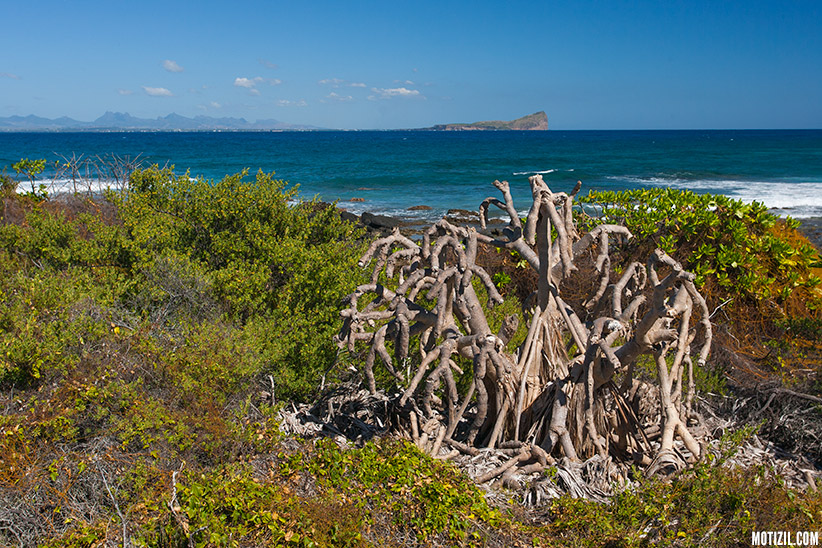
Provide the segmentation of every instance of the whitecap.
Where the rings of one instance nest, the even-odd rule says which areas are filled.
[[[746,203],[759,202],[764,204],[775,213],[779,215],[789,215],[796,218],[822,217],[822,181],[809,181],[800,179],[775,181],[758,181],[706,179],[689,180],[679,177],[656,177],[636,178],[636,182],[647,185],[684,189],[702,193],[721,194]]]

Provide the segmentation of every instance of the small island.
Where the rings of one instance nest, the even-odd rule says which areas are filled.
[[[427,129],[439,131],[477,131],[524,130],[534,130],[543,131],[548,129],[548,122],[546,112],[541,111],[510,121],[483,121],[471,123],[461,123],[439,124]]]

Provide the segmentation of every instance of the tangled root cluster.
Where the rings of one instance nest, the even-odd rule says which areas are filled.
[[[393,409],[393,424],[416,442],[418,446],[439,459],[471,454],[480,449],[502,448],[513,456],[493,477],[504,476],[514,469],[538,470],[555,460],[582,461],[597,455],[645,466],[650,473],[675,470],[698,458],[702,450],[693,432],[700,419],[694,408],[694,368],[705,364],[713,337],[706,302],[694,285],[694,276],[661,250],[654,251],[643,264],[612,265],[609,247],[613,240],[633,237],[624,226],[603,224],[580,236],[572,215],[574,191],[570,194],[552,192],[539,174],[530,178],[533,201],[523,224],[518,215],[507,182],[494,182],[503,199],[488,198],[479,206],[483,229],[491,206],[499,207],[511,218],[500,239],[442,220],[427,229],[418,243],[396,231],[374,242],[360,261],[362,268],[371,265],[371,280],[347,297],[338,344],[361,359],[361,370],[371,393],[377,393],[377,367],[402,389]],[[538,275],[531,306],[521,316],[511,315],[493,332],[477,292],[487,292],[489,308],[503,301],[488,272],[476,263],[480,243],[516,251]],[[595,292],[574,308],[564,300],[559,287],[587,260],[596,276]],[[650,364],[656,372],[654,385],[637,380],[637,367]],[[510,343],[520,321],[529,326],[525,340],[514,349]]]

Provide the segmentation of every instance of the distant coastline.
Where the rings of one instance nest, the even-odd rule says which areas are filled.
[[[324,129],[315,126],[285,123],[275,119],[266,119],[250,122],[243,118],[224,117],[220,118],[201,115],[191,118],[173,113],[166,116],[152,119],[135,117],[128,113],[114,112],[107,112],[90,123],[66,117],[52,119],[31,115],[0,118],[0,131],[5,132],[102,132],[141,132],[252,131],[307,131]]]
[[[546,113],[543,110],[511,121],[485,121],[469,123],[462,123],[440,124],[426,129],[438,131],[544,131],[548,129],[548,122]]]
[[[334,131],[329,129],[310,125],[290,124],[274,119],[266,119],[250,122],[243,118],[224,117],[220,118],[201,115],[191,118],[173,113],[166,116],[152,119],[135,117],[128,113],[114,112],[107,112],[93,121],[86,122],[67,117],[51,119],[32,115],[0,118],[0,132],[91,132],[100,133],[123,132],[234,132],[323,131]],[[421,131],[489,131],[512,130],[548,130],[548,125],[546,112],[542,111],[510,121],[487,121],[481,122],[440,124],[430,127],[413,129]]]

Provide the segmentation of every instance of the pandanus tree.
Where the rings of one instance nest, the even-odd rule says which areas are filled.
[[[444,443],[466,451],[481,447],[528,447],[518,457],[544,463],[551,455],[578,460],[601,454],[666,468],[700,457],[700,446],[689,428],[693,421],[694,368],[704,365],[710,348],[711,328],[706,302],[694,285],[694,277],[660,249],[652,253],[645,263],[612,265],[612,243],[632,237],[626,227],[602,223],[580,237],[574,222],[573,199],[580,185],[572,193],[552,192],[540,175],[529,178],[533,201],[524,223],[518,216],[507,181],[494,183],[503,198],[487,198],[480,206],[482,229],[487,225],[489,207],[499,207],[511,220],[498,237],[441,220],[429,228],[418,243],[396,231],[373,242],[359,263],[362,268],[371,265],[371,280],[347,297],[338,344],[363,358],[361,369],[371,391],[377,390],[375,367],[383,367],[402,389],[395,408],[402,426],[431,453],[439,454]],[[529,329],[523,343],[508,348],[520,320],[516,314],[507,317],[499,330],[493,332],[477,291],[488,294],[488,307],[503,302],[490,274],[476,262],[481,244],[516,251],[538,275],[534,295],[521,315]],[[587,301],[569,304],[562,296],[563,285],[584,263],[597,280]],[[651,386],[636,377],[638,363],[657,372]],[[459,376],[470,374],[470,383],[459,383]],[[472,372],[464,372],[465,363],[471,363]]]

